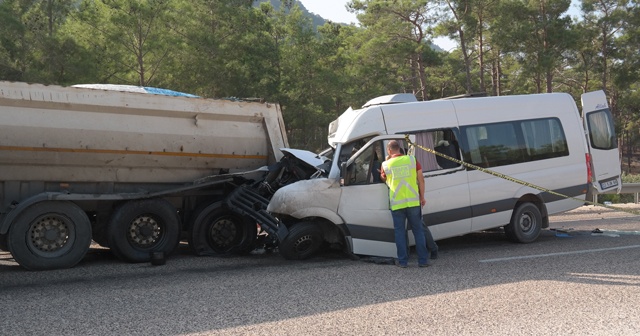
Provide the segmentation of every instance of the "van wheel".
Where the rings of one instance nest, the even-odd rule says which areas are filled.
[[[190,224],[190,229],[188,239],[190,248],[198,255],[204,255],[234,253],[241,254],[250,252],[255,246],[257,238],[257,224],[223,207],[223,202],[216,202],[196,211]]]
[[[539,209],[532,203],[527,202],[522,204],[515,210],[509,225],[505,226],[505,233],[510,240],[521,243],[529,243],[535,241],[538,237],[541,231],[542,225],[542,217]]]
[[[323,230],[316,224],[312,222],[302,222],[297,224],[296,224],[289,230],[289,234],[280,243],[278,248],[280,253],[285,259],[292,260],[302,260],[307,259],[317,252],[324,242]]]
[[[180,236],[180,222],[175,208],[167,201],[163,199],[130,200],[116,208],[109,222],[107,229],[108,244],[112,251],[119,259],[130,262],[150,262],[152,252],[162,252],[166,255],[171,254],[177,246]]]
[[[7,239],[8,248],[17,262],[23,267],[29,270],[47,270],[69,268],[74,266],[83,259],[89,249],[91,241],[91,225],[88,217],[82,209],[73,203],[56,201],[44,201],[27,207],[12,223]]]

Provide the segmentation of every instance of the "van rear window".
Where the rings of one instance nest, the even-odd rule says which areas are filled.
[[[587,121],[590,141],[592,146],[597,149],[606,150],[617,148],[617,141],[615,135],[615,131],[609,110],[604,110],[596,112],[587,113]]]
[[[546,119],[523,120],[499,123],[477,125],[462,127],[462,131],[465,137],[464,141],[465,145],[464,154],[465,160],[481,167],[492,167],[541,160],[569,155],[566,138],[560,122],[557,118],[544,118]]]

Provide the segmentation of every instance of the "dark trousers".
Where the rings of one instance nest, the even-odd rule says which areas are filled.
[[[426,246],[429,251],[432,252],[438,251],[438,246],[434,240],[431,232],[423,219],[423,225],[426,243]]]
[[[438,251],[438,246],[434,240],[432,234],[425,221],[422,212],[421,215],[423,227],[423,229],[425,236],[427,250],[432,253]]]

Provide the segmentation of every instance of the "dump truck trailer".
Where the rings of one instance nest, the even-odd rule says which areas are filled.
[[[148,94],[81,87],[66,87],[0,81],[0,249],[9,251],[20,265],[32,271],[72,267],[82,260],[93,241],[110,248],[117,257],[130,262],[148,262],[154,252],[170,254],[184,237],[197,254],[215,253],[251,249],[255,241],[258,222],[273,233],[278,229],[268,216],[260,220],[260,205],[269,203],[249,186],[266,174],[259,167],[277,164],[282,157],[280,149],[288,146],[282,115],[278,104]]]

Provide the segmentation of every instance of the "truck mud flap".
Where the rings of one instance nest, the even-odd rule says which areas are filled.
[[[253,191],[245,187],[241,186],[231,192],[225,201],[228,208],[232,211],[244,216],[247,216],[255,220],[268,234],[278,238],[278,241],[282,241],[288,234],[288,230],[285,225],[265,210],[270,201]]]

